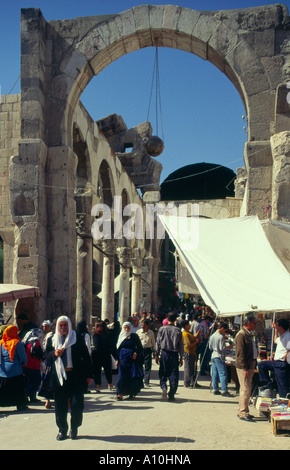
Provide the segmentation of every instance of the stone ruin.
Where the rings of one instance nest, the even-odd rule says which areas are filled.
[[[116,258],[120,261],[119,294],[119,309],[123,318],[133,311],[145,308],[154,312],[158,309],[158,274],[161,244],[156,240],[105,240],[95,244],[91,237],[92,207],[102,202],[112,206],[115,196],[121,196],[123,204],[134,203],[144,206],[147,201],[159,201],[160,165],[145,153],[142,142],[151,132],[149,122],[128,130],[120,116],[110,116],[97,122],[92,120],[80,102],[81,95],[91,79],[111,63],[125,54],[147,47],[169,47],[192,53],[216,66],[232,83],[239,93],[245,108],[248,138],[244,150],[245,167],[237,170],[235,211],[222,212],[222,216],[255,215],[265,218],[265,206],[270,205],[272,219],[289,222],[290,164],[289,142],[290,132],[289,86],[290,82],[290,26],[288,9],[283,3],[252,8],[217,11],[197,11],[173,5],[142,5],[118,14],[46,21],[40,9],[21,9],[21,94],[1,96],[0,112],[1,152],[1,236],[4,242],[4,281],[39,286],[42,296],[29,302],[30,315],[40,321],[66,313],[76,321],[85,317],[90,324],[94,308],[104,318],[114,318],[114,285]],[[15,305],[6,305],[7,317]],[[207,203],[201,208],[213,215]],[[17,308],[22,309],[24,302],[19,301]],[[102,291],[102,299],[97,298]]]

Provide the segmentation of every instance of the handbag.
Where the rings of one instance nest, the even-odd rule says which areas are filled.
[[[115,359],[111,353],[111,369],[113,370],[117,370],[116,360]]]

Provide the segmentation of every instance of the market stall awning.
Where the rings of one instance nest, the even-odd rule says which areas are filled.
[[[213,219],[189,218],[167,216],[159,216],[165,228],[173,242],[182,260],[192,277],[205,303],[212,308],[215,313],[228,316],[241,314],[251,311],[271,312],[290,311],[290,275],[273,250],[266,236],[257,216],[217,220]]]
[[[3,302],[24,298],[40,296],[40,289],[36,287],[16,284],[0,284],[0,301]]]

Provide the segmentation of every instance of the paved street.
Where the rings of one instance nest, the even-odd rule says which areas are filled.
[[[61,442],[56,441],[57,428],[55,424],[54,409],[46,410],[42,403],[31,406],[31,410],[24,413],[17,413],[14,408],[0,408],[1,441],[0,450],[87,450],[114,451],[119,450],[131,452],[131,450],[176,452],[180,451],[225,449],[226,450],[282,450],[290,448],[290,441],[287,435],[273,436],[271,424],[263,418],[255,408],[251,406],[251,412],[257,417],[254,423],[242,422],[236,417],[238,397],[224,398],[211,394],[209,378],[205,377],[198,381],[203,387],[199,389],[188,389],[183,387],[183,367],[181,371],[181,380],[175,402],[162,401],[158,380],[158,366],[154,365],[151,389],[143,389],[134,401],[125,400],[116,402],[112,393],[106,389],[106,381],[103,381],[103,393],[87,393],[83,425],[80,429],[78,439],[74,440],[69,439]],[[230,391],[234,393],[234,386],[230,385]]]

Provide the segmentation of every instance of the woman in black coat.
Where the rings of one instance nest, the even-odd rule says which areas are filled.
[[[131,333],[131,325],[129,322],[125,322],[122,327],[121,333],[120,333],[117,345],[116,363],[118,367],[117,390],[116,400],[122,400],[124,395],[128,395],[129,400],[135,398],[143,386],[143,348],[139,336],[135,333]]]
[[[100,321],[96,323],[93,338],[93,344],[94,348],[92,354],[93,371],[95,384],[97,393],[100,393],[101,377],[102,367],[104,370],[109,389],[112,390],[112,360],[111,356],[112,350],[112,345],[111,338],[107,330],[105,322]]]

